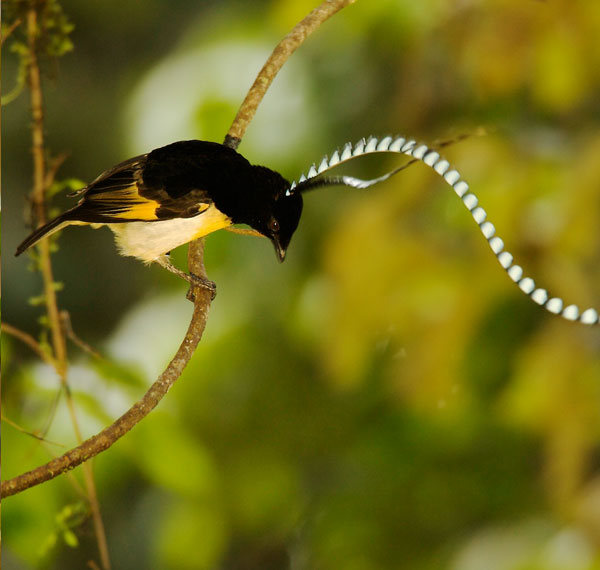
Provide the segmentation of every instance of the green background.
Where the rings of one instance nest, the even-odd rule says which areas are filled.
[[[282,266],[267,241],[220,232],[206,239],[206,269],[218,288],[203,341],[181,379],[151,415],[93,463],[114,569],[311,569],[588,570],[600,568],[600,331],[554,318],[527,300],[503,273],[463,206],[436,173],[416,164],[389,181],[366,191],[334,188],[307,194],[303,218]],[[600,3],[590,0],[360,0],[325,24],[296,52],[273,85],[239,149],[252,163],[265,164],[292,180],[338,146],[371,134],[398,133],[431,143],[465,133],[474,135],[444,152],[477,194],[510,251],[540,285],[583,308],[600,304]],[[74,24],[74,51],[45,68],[46,139],[51,152],[69,154],[57,177],[89,180],[119,161],[186,137],[222,141],[247,89],[274,45],[317,3],[303,0],[174,2],[165,0],[83,2],[66,0],[61,3]],[[161,269],[117,256],[109,230],[73,227],[62,233],[53,257],[61,307],[69,311],[75,332],[104,356],[99,362],[70,344],[70,383],[86,437],[108,425],[145,392],[176,350],[192,314],[184,283]],[[3,503],[4,569],[83,568],[96,554],[92,525],[77,484],[65,475]],[[60,387],[56,375],[16,341],[3,335],[3,414],[29,431],[49,429],[47,438],[66,447],[40,443],[3,422],[3,477],[8,479],[75,445],[63,399],[53,408]],[[3,109],[3,320],[38,337],[41,309],[28,302],[40,293],[39,276],[28,270],[27,256],[14,259],[12,252],[28,231],[23,213],[32,178],[27,92]],[[401,163],[396,156],[360,161],[349,169],[355,174],[374,177]],[[3,93],[12,87],[16,72],[14,54],[3,50]],[[73,202],[61,195],[52,200],[57,213]],[[175,260],[185,265],[185,247]]]

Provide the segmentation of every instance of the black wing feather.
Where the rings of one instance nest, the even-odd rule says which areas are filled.
[[[247,188],[253,177],[253,168],[248,161],[234,150],[217,143],[193,140],[177,142],[125,161],[102,173],[91,184],[74,194],[81,197],[78,204],[34,232],[18,247],[17,255],[46,235],[70,223],[121,223],[137,221],[149,222],[179,218],[189,218],[200,214],[212,204],[236,222],[248,223],[255,218],[256,197]]]
[[[189,170],[192,165],[188,162],[176,160],[168,153],[166,159],[158,160],[152,157],[154,151],[148,155],[141,155],[120,164],[102,174],[84,190],[81,203],[70,214],[70,219],[93,223],[119,223],[133,221],[156,221],[181,217],[186,218],[197,215],[206,209],[211,202],[207,192],[194,186],[197,177],[190,176]],[[146,173],[149,162],[154,173],[159,172],[160,177],[150,175],[151,185],[146,182]],[[178,187],[178,192],[168,192],[173,184],[173,177],[180,177],[182,182]]]

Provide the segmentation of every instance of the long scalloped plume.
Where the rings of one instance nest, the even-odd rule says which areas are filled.
[[[596,309],[590,308],[582,312],[573,304],[566,306],[564,301],[558,297],[551,297],[546,289],[537,287],[533,279],[525,276],[522,267],[514,262],[513,255],[505,250],[503,240],[497,236],[494,225],[487,220],[487,213],[478,203],[478,199],[469,189],[469,185],[463,180],[457,170],[435,150],[430,149],[427,145],[402,137],[387,136],[380,139],[373,137],[362,139],[354,145],[347,143],[342,150],[336,150],[330,157],[325,156],[318,166],[313,164],[306,175],[302,175],[297,182],[292,183],[287,194],[302,192],[322,186],[343,185],[358,188],[366,188],[389,178],[416,160],[421,161],[438,173],[455,192],[469,211],[498,261],[510,278],[529,298],[552,314],[559,315],[570,321],[575,321],[587,325],[597,325],[600,321],[599,313]],[[365,180],[349,176],[325,177],[316,178],[335,166],[359,156],[379,152],[388,152],[404,154],[412,158],[411,162],[377,178]]]

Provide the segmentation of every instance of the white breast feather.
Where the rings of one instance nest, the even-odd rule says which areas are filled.
[[[217,230],[231,225],[231,220],[213,206],[193,218],[178,218],[169,220],[149,222],[128,222],[116,224],[107,224],[114,233],[117,245],[122,255],[135,257],[147,263],[152,262],[161,256],[179,246]]]

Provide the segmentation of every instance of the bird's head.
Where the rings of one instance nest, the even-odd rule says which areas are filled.
[[[273,243],[279,261],[283,262],[292,237],[298,225],[301,216],[303,204],[302,198],[300,194],[295,194],[288,197],[283,192],[274,202],[271,216],[266,225],[266,231],[262,231]]]
[[[289,194],[290,183],[278,173],[265,167],[255,166],[256,171],[259,175],[261,189],[266,194],[259,214],[251,224],[253,228],[271,240],[275,248],[276,255],[281,263],[285,258],[286,252],[292,237],[299,223],[302,211],[303,203],[301,194]]]

